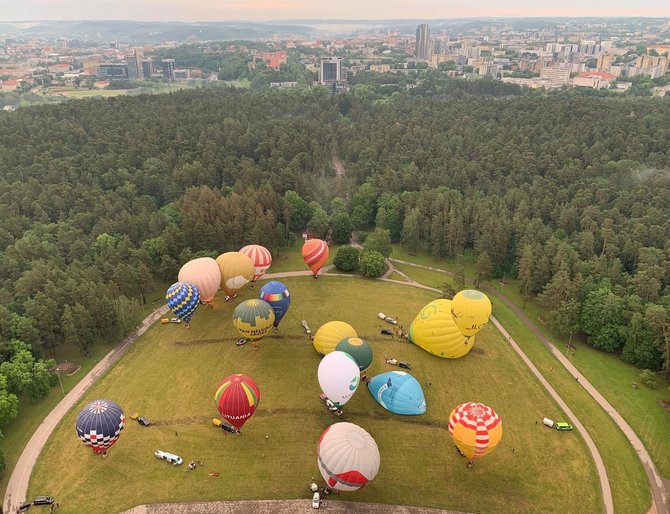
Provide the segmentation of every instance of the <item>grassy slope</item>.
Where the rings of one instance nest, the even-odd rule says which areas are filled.
[[[346,320],[371,342],[376,353],[371,374],[394,369],[383,362],[385,354],[412,362],[414,376],[424,385],[429,413],[420,417],[399,417],[382,410],[363,389],[346,406],[345,420],[359,424],[371,433],[379,445],[382,461],[380,472],[370,487],[339,497],[354,500],[442,507],[479,512],[597,512],[599,508],[595,471],[578,433],[560,433],[535,424],[541,415],[554,413],[558,417],[557,407],[492,327],[487,327],[477,342],[484,352],[453,361],[439,359],[406,342],[395,342],[378,334],[383,323],[374,316],[378,311],[403,314],[400,321],[406,323],[434,294],[409,287],[366,280],[325,277],[318,281],[304,277],[285,280],[292,292],[293,303],[281,326],[281,335],[265,338],[256,352],[250,345],[236,348],[230,316],[234,305],[217,301],[216,309],[196,312],[191,331],[177,325],[153,326],[110,373],[87,394],[85,401],[104,396],[119,401],[128,414],[136,410],[158,422],[147,429],[131,422],[106,460],[95,456],[77,440],[72,427],[78,407],[66,417],[47,444],[31,480],[29,494],[51,494],[59,500],[63,512],[116,512],[137,503],[176,500],[305,497],[310,478],[319,476],[316,460],[316,443],[323,429],[338,419],[327,413],[319,400],[316,374],[319,358],[300,328],[299,321],[306,318],[313,329],[332,319]],[[502,416],[506,434],[494,452],[469,471],[451,444],[445,425],[451,408],[468,399],[492,404]],[[258,381],[262,394],[260,408],[239,437],[227,435],[209,423],[217,414],[212,397],[219,379],[232,372],[248,373]],[[205,467],[192,472],[155,459],[152,454],[156,448],[176,452],[186,459],[203,460]],[[220,471],[220,478],[207,478],[208,471]],[[258,285],[242,297],[256,296]],[[220,342],[196,342],[221,338]]]
[[[37,402],[32,404],[27,397],[20,398],[19,413],[16,419],[7,427],[3,431],[4,437],[0,442],[0,447],[6,456],[6,469],[0,480],[0,495],[4,496],[11,472],[23,449],[35,430],[50,411],[59,403],[63,396],[59,385],[51,389],[48,395]],[[83,357],[75,346],[64,345],[57,347],[55,358],[58,363],[67,361],[76,363],[82,368],[70,377],[66,375],[61,376],[63,390],[67,393],[94,367],[96,363],[110,351],[117,342],[107,342],[101,341],[90,347],[91,356]],[[157,283],[155,289],[147,297],[147,303],[141,307],[141,317],[145,316],[164,302],[164,292],[168,286],[163,283]]]

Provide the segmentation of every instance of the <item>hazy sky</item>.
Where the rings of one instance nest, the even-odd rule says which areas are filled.
[[[450,0],[217,0],[0,0],[0,21],[39,20],[117,19],[171,21],[175,20],[192,21],[249,20],[308,19],[438,19],[442,18],[506,16],[513,17],[554,16],[648,16],[661,17],[670,16],[670,0],[516,0],[480,0],[471,2]]]

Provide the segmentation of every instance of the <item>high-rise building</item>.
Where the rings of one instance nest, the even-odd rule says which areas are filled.
[[[417,28],[416,32],[415,55],[416,59],[422,61],[426,61],[430,60],[431,55],[430,34],[430,30],[428,24],[420,24]]]
[[[175,59],[162,59],[162,67],[163,79],[172,81],[174,79]]]
[[[134,49],[133,54],[125,56],[125,61],[127,65],[128,69],[128,78],[135,79],[142,78],[139,55],[138,54],[137,49]]]
[[[602,70],[609,70],[612,65],[613,61],[613,56],[605,53],[599,56],[597,62],[596,68]]]
[[[97,76],[103,78],[128,78],[128,73],[126,64],[100,64],[97,68]]]
[[[153,74],[153,63],[151,59],[143,59],[141,62],[142,78],[145,79],[151,79]]]
[[[320,64],[320,84],[324,85],[332,82],[341,80],[341,63],[342,59],[338,57],[322,57]]]

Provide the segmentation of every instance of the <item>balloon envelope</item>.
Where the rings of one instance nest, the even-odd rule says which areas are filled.
[[[218,411],[224,419],[237,428],[240,429],[253,414],[258,406],[260,399],[260,391],[257,384],[251,377],[241,374],[234,374],[223,379],[217,387],[214,397]]]
[[[352,356],[356,362],[361,373],[362,373],[368,369],[372,363],[373,359],[373,353],[369,342],[357,337],[350,337],[342,339],[336,346],[334,350],[345,352]]]
[[[347,403],[357,389],[360,379],[360,374],[358,366],[355,360],[348,353],[337,351],[333,351],[324,357],[320,363],[318,369],[318,380],[322,390],[331,400],[336,406],[341,406]]]
[[[268,303],[259,299],[251,299],[240,303],[235,309],[233,313],[233,323],[240,334],[247,339],[256,340],[262,338],[273,324],[275,319],[274,311]]]
[[[321,326],[317,331],[313,340],[313,344],[318,353],[325,355],[335,350],[335,348],[341,340],[350,337],[357,337],[357,334],[351,325],[341,321],[330,321]]]
[[[232,296],[236,294],[250,281],[254,274],[255,268],[253,261],[248,256],[238,252],[227,252],[218,256],[216,261],[219,266],[221,275],[221,289],[225,291],[227,295]]]
[[[166,299],[168,307],[172,310],[177,317],[188,323],[192,317],[199,304],[200,296],[198,288],[193,284],[189,282],[178,282],[171,285],[166,294]]]
[[[272,257],[270,251],[263,246],[252,244],[253,245],[248,245],[240,249],[240,253],[248,256],[254,264],[255,268],[254,274],[251,280],[254,282],[264,275],[272,262]]]
[[[317,460],[320,472],[330,488],[346,491],[353,491],[361,488],[375,478],[380,466],[380,454],[376,443],[369,433],[355,424],[344,422],[332,424],[323,432],[319,440],[317,448]]]
[[[323,266],[327,262],[329,255],[329,249],[327,244],[323,241],[319,239],[310,239],[305,242],[302,248],[302,255],[305,262],[310,268],[315,276]]]
[[[455,443],[463,455],[471,460],[480,458],[492,451],[502,438],[502,424],[499,416],[492,408],[480,403],[468,402],[456,407],[449,416],[448,429]]]
[[[86,445],[92,448],[95,453],[99,453],[105,451],[117,441],[125,425],[125,419],[124,414],[121,408],[117,403],[110,400],[100,399],[92,402],[85,406],[77,416],[75,426],[77,434],[81,441]]]
[[[419,415],[426,413],[426,404],[424,394],[418,381],[411,375],[405,372],[397,371],[391,371],[376,376],[371,379],[368,385],[369,391],[378,403],[391,412],[404,415]]]
[[[458,358],[467,354],[471,349],[474,343],[474,337],[467,337],[463,335],[457,326],[451,314],[451,300],[439,299],[431,302],[422,309],[411,324],[409,332],[409,339],[416,344],[433,355],[445,358]]]
[[[178,278],[179,282],[189,282],[193,284],[197,287],[200,294],[200,300],[206,302],[210,302],[214,297],[220,286],[221,280],[221,276],[219,266],[213,258],[207,257],[202,257],[191,260],[182,266],[179,272]]]
[[[491,302],[485,293],[475,290],[463,290],[454,296],[451,305],[451,313],[454,320],[460,331],[466,336],[471,336],[477,333],[488,323],[492,310]]]
[[[262,286],[260,293],[260,298],[271,306],[275,315],[274,326],[277,327],[286,313],[290,305],[290,295],[287,287],[282,283],[278,281],[270,281]]]

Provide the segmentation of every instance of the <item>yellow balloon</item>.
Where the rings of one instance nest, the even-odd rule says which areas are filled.
[[[467,337],[462,334],[453,319],[451,312],[452,301],[444,299],[439,299],[431,302],[422,309],[411,324],[409,332],[410,340],[433,355],[444,358],[458,358],[467,354],[471,349],[474,343],[474,337]]]
[[[227,252],[216,257],[216,261],[219,266],[221,274],[221,289],[225,291],[227,295],[232,296],[236,294],[250,281],[254,274],[255,270],[255,265],[251,258],[246,255],[239,252]]]
[[[351,337],[359,337],[353,327],[346,323],[341,321],[330,321],[321,326],[317,331],[314,337],[313,344],[318,353],[325,355],[335,350],[335,348],[339,342],[343,339]]]
[[[478,332],[488,323],[492,310],[491,302],[485,293],[475,290],[463,290],[456,295],[452,300],[451,313],[454,321],[464,336],[472,336]]]

